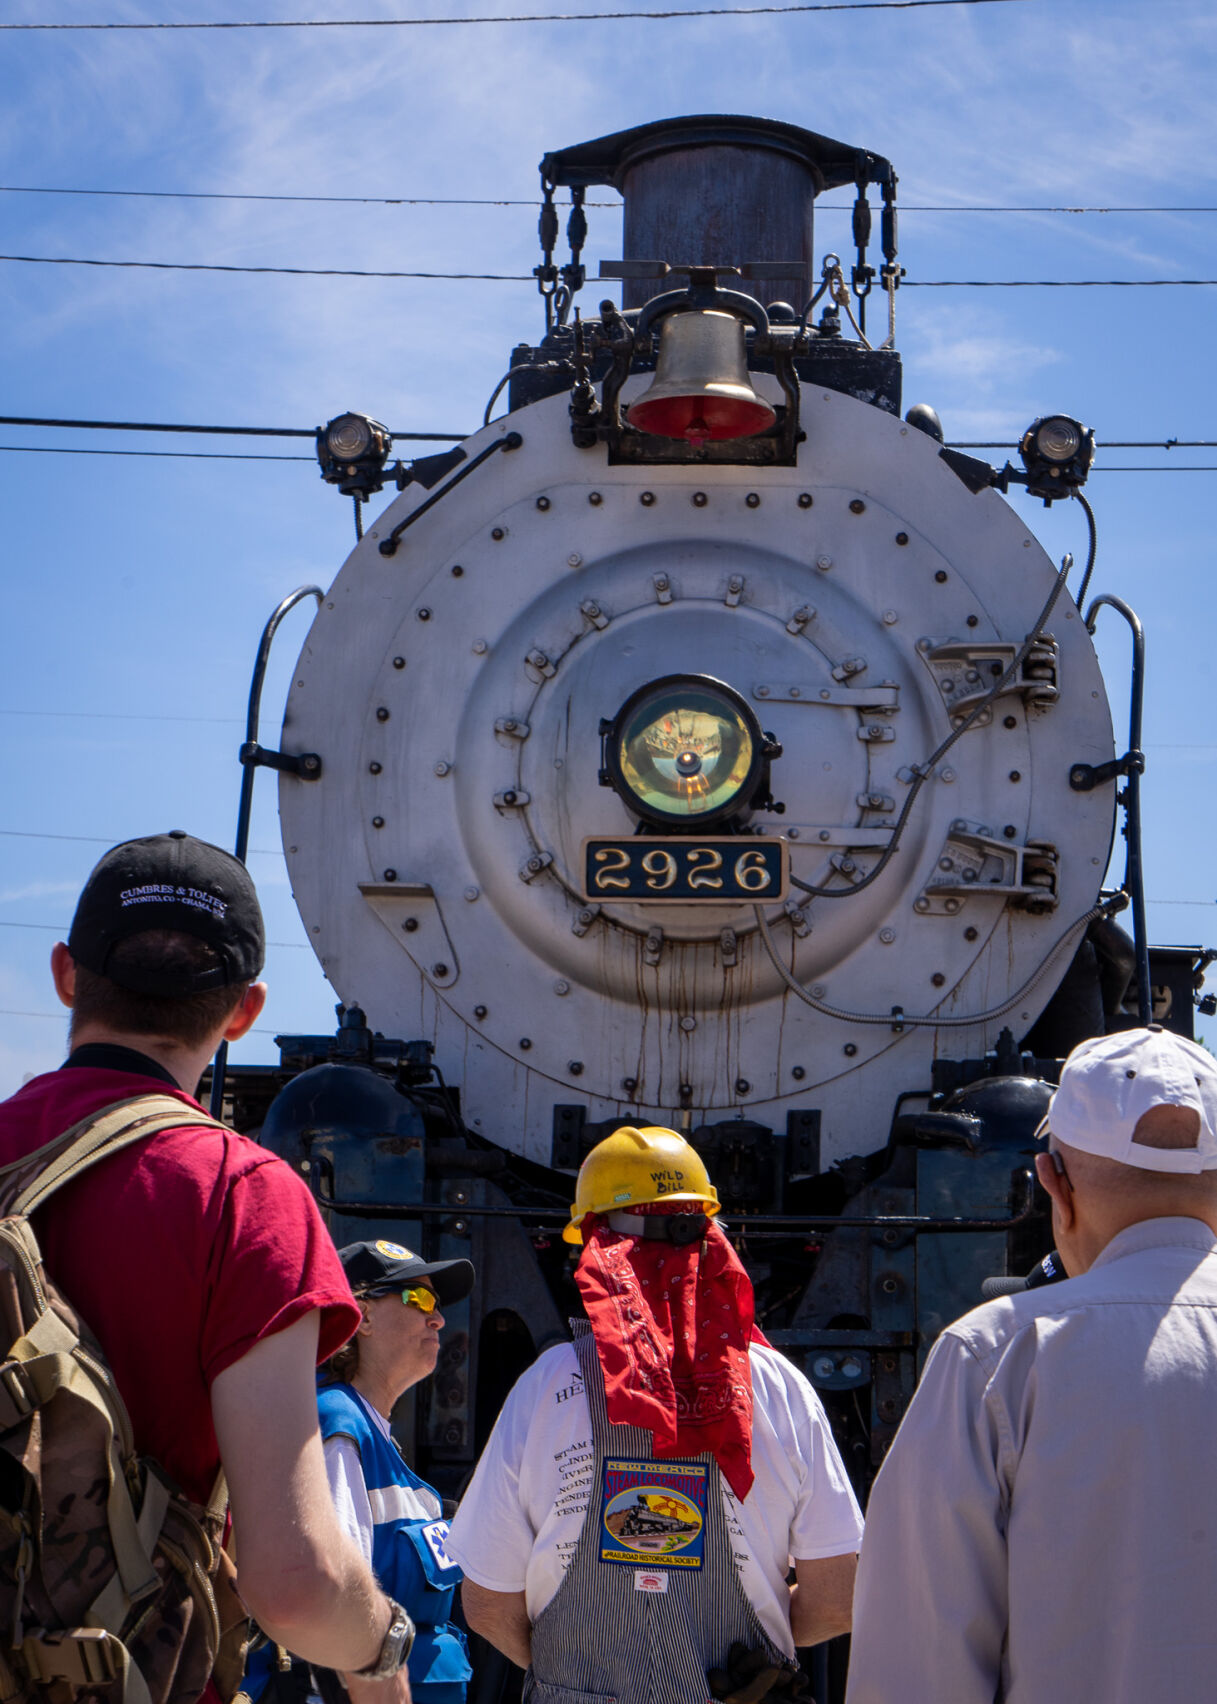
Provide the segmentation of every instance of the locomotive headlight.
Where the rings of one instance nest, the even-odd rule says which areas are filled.
[[[316,434],[316,451],[323,480],[337,486],[342,494],[364,498],[382,489],[384,482],[384,466],[392,445],[392,437],[384,426],[367,415],[349,412],[335,418]]]
[[[1084,484],[1089,472],[1095,449],[1094,434],[1070,417],[1055,415],[1035,420],[1020,440],[1020,454],[1027,472],[1027,489],[1050,502],[1055,497],[1067,496]]]
[[[747,702],[729,686],[704,675],[671,675],[647,684],[629,697],[613,719],[602,721],[602,784],[613,787],[631,811],[651,826],[671,828],[703,827],[747,812],[759,792],[767,792],[768,762],[782,750],[762,730]]]

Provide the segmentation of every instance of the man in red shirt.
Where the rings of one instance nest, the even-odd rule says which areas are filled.
[[[305,1185],[282,1161],[236,1132],[197,1126],[165,1130],[103,1159],[34,1215],[47,1269],[99,1338],[131,1417],[138,1452],[155,1458],[188,1497],[206,1503],[221,1465],[227,1478],[241,1595],[266,1635],[313,1663],[342,1672],[354,1704],[410,1704],[400,1615],[338,1525],[328,1489],[317,1422],[314,1368],[349,1337],[360,1321],[333,1245]],[[249,874],[231,855],[177,831],[120,845],[102,857],[82,893],[68,940],[53,948],[51,968],[59,998],[72,1010],[70,1056],[59,1070],[34,1079],[0,1106],[0,1166],[30,1154],[84,1118],[135,1095],[169,1095],[198,1112],[192,1092],[219,1043],[247,1034],[265,1004],[263,921]]]

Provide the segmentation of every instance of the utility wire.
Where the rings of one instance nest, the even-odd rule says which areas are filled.
[[[0,31],[109,31],[309,29],[314,28],[378,28],[543,22],[573,22],[654,19],[664,20],[685,17],[923,9],[932,7],[1023,3],[1027,0],[820,0],[816,3],[743,7],[718,7],[661,11],[627,11],[575,14],[494,15],[433,18],[320,19],[260,21],[45,23],[0,23]]]
[[[1207,286],[1217,284],[1217,279],[1139,279],[1075,280],[1070,279],[1038,280],[942,280],[936,281],[903,279],[899,288],[1089,288],[1108,287],[1125,288],[1186,286],[1191,287]]]
[[[533,275],[337,268],[317,268],[105,259],[90,257],[60,257],[0,254],[0,262],[109,268],[314,277],[335,277],[453,281],[483,281],[534,283]],[[900,288],[1089,288],[1196,287],[1217,285],[1217,279],[1167,279],[937,280],[902,279]],[[952,3],[977,3],[977,0],[952,0]]]
[[[0,452],[17,453],[135,457],[166,459],[218,459],[234,461],[315,463],[315,457],[233,452],[181,452],[123,449],[110,449],[87,446],[35,446],[2,444]]]
[[[315,463],[311,455],[256,455],[238,450],[116,450],[98,450],[91,445],[56,445],[52,443],[0,443],[0,452],[12,455],[122,455],[180,462],[304,462]],[[1136,465],[1129,467],[1093,467],[1090,474],[1217,474],[1217,463],[1202,462],[1186,467],[1162,465]]]
[[[0,416],[0,426],[37,426],[59,428],[211,435],[253,436],[314,439],[318,428],[281,428],[170,423],[131,422],[11,416]],[[391,432],[394,441],[454,441],[468,435],[467,433]]]
[[[61,925],[0,919],[0,928],[9,928],[58,933],[66,941],[70,925]],[[308,942],[284,942],[267,940],[264,944],[269,948],[301,950],[312,950]]]
[[[99,430],[108,431],[314,438],[316,428],[285,428],[140,422],[0,415],[0,425]],[[1217,447],[1217,440],[1182,440],[1176,437],[1159,437],[1148,440],[1100,440],[1100,448],[1141,448],[1160,449]],[[395,432],[390,434],[395,441],[459,441],[473,433]],[[988,449],[1009,450],[1017,448],[1017,441],[974,441],[950,440],[948,447],[959,449]]]
[[[4,830],[0,828],[0,836],[7,838],[18,838],[104,845],[110,847],[123,843],[124,837],[118,836],[105,837],[67,834],[36,831]],[[249,848],[249,855],[256,855],[282,857],[282,849],[263,849]]]
[[[99,196],[103,197],[400,206],[539,207],[543,204],[535,198],[389,197],[251,192],[218,192],[86,187],[0,185],[0,194]],[[1069,215],[1217,213],[1217,206],[1140,206],[1106,205],[1082,206],[1054,205],[1028,206],[901,203],[900,213],[915,212],[987,214],[1065,214]],[[852,204],[817,201],[815,212],[852,213]],[[620,200],[611,202],[585,201],[585,208],[621,210],[624,203]],[[554,202],[559,206],[571,205],[567,200]]]
[[[58,257],[0,254],[0,261],[18,263],[113,268],[322,277],[345,277],[455,281],[472,280],[534,283],[533,274],[519,275],[392,270],[379,270],[237,265],[217,263],[183,263],[158,261],[101,259],[89,257]]]

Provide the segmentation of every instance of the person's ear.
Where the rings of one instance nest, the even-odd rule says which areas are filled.
[[[261,981],[250,984],[238,1005],[233,1012],[223,1033],[223,1040],[230,1042],[236,1041],[247,1034],[262,1013],[267,998],[267,985]]]
[[[53,947],[51,957],[51,970],[56,993],[62,1004],[69,1009],[73,1008],[75,998],[76,964],[66,943],[58,942]]]
[[[1065,1169],[1058,1170],[1054,1160],[1058,1157],[1046,1151],[1035,1155],[1035,1166],[1037,1178],[1051,1199],[1060,1226],[1067,1230],[1072,1227],[1075,1216],[1073,1188]]]

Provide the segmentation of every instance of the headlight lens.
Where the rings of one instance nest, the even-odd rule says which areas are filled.
[[[756,718],[744,700],[729,687],[707,676],[668,676],[641,689],[628,699],[607,729],[606,754],[611,782],[630,808],[650,822],[661,825],[709,823],[742,811],[752,800],[765,759],[765,740]]]
[[[1082,442],[1082,431],[1078,423],[1066,417],[1057,416],[1045,420],[1035,432],[1035,448],[1046,460],[1056,463],[1068,462],[1078,451]]]
[[[336,459],[343,462],[352,462],[366,454],[373,444],[373,434],[371,424],[366,418],[352,413],[340,417],[328,426],[326,432],[327,447]]]

